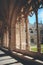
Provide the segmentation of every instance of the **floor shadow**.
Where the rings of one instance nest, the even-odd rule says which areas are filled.
[[[19,56],[11,55],[11,57],[15,58],[15,59],[19,61],[17,62],[20,62],[24,65],[43,65],[43,64],[36,62],[34,59],[32,60],[29,59],[28,61],[26,58],[26,60],[22,58],[17,57]]]
[[[0,54],[0,57],[7,56],[11,56],[12,58],[17,60],[17,62],[14,62],[5,64],[3,65],[9,65],[16,64],[17,63],[17,65],[20,65],[18,63],[22,63],[20,64],[27,65],[43,65],[43,64],[37,62],[33,59],[34,60],[27,59],[29,60],[22,58],[20,58],[14,54],[7,52],[4,53],[6,54]]]
[[[19,63],[20,62],[14,62],[12,63],[5,64],[3,65],[7,65]]]
[[[7,56],[6,54],[0,54],[0,57]]]

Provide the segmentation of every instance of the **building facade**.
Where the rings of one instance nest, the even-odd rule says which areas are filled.
[[[30,44],[34,44],[32,43],[37,44],[37,35],[36,24],[29,24],[29,28],[30,38]],[[39,43],[43,43],[43,24],[41,23],[38,24],[39,38]]]

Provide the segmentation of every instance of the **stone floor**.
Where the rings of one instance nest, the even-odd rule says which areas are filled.
[[[37,60],[35,61],[34,59],[33,61],[32,58],[28,57],[29,58],[32,60],[25,61],[27,60],[22,60],[14,58],[9,55],[7,55],[4,51],[0,50],[0,65],[43,65],[43,60],[42,62]],[[26,57],[28,56],[24,56]],[[20,61],[19,62],[19,60],[20,60]]]
[[[20,62],[17,61],[19,60],[14,59],[10,56],[6,55],[3,51],[0,50],[0,65],[24,65]]]

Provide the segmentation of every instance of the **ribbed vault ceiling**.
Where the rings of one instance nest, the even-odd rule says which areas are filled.
[[[2,25],[2,26],[0,26],[1,28],[3,26],[3,22],[4,24],[5,24],[9,22],[9,20],[8,22],[9,18],[11,18],[14,11],[18,12],[17,13],[17,17],[18,16],[22,15],[20,14],[27,15],[29,14],[29,12],[37,10],[37,9],[41,7],[40,6],[41,4],[43,8],[43,0],[0,0],[0,19],[1,21],[0,22],[2,21],[2,23],[1,22],[0,24],[2,24]]]

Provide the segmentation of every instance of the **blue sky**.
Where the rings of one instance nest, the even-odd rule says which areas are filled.
[[[40,24],[41,20],[43,24],[43,9],[39,9],[38,12],[38,21]],[[32,25],[35,21],[36,23],[35,13],[32,17],[28,16],[29,21]]]

